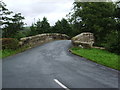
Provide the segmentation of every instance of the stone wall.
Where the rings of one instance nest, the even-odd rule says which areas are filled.
[[[70,37],[64,34],[54,33],[47,33],[45,34],[41,34],[33,36],[22,38],[21,38],[19,43],[21,47],[22,46],[27,45],[31,47],[34,47],[42,44],[48,42],[56,40],[68,40],[69,38]]]
[[[93,46],[94,42],[94,37],[93,33],[87,32],[83,32],[85,33],[82,33],[72,38],[72,43],[76,46],[78,46],[82,48],[91,48]]]

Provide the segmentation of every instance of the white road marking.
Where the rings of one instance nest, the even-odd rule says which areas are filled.
[[[59,81],[56,79],[53,80],[59,85],[66,90],[71,90],[68,88]]]

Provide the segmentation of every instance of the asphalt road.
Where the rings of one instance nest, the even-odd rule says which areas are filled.
[[[3,88],[62,88],[62,85],[66,86],[68,88],[118,88],[118,72],[102,67],[101,66],[94,63],[85,59],[74,55],[69,52],[68,51],[68,50],[71,45],[71,41],[69,40],[62,40],[60,41],[55,41],[30,49],[26,51],[10,57],[3,59],[3,64],[2,68],[3,72],[3,80],[2,84]]]

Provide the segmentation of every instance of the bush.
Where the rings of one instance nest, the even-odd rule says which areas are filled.
[[[112,33],[108,34],[108,35],[106,39],[107,43],[106,41],[105,47],[108,51],[118,54],[120,54],[119,47],[120,49],[120,40],[118,39],[119,35],[119,33],[117,32]]]
[[[13,38],[1,38],[0,40],[2,40],[2,49],[17,49],[19,46],[19,41],[17,39]]]
[[[23,31],[19,32],[15,35],[14,34],[14,38],[18,39],[19,41],[20,39],[21,38],[28,36],[27,35],[27,33],[25,32],[21,32]]]

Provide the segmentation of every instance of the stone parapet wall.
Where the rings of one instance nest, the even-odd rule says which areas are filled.
[[[22,38],[21,38],[19,43],[21,47],[22,46],[27,45],[31,47],[37,46],[42,44],[48,42],[56,40],[68,40],[69,38],[70,37],[64,34],[54,33],[47,33],[45,34],[41,34],[33,36]]]
[[[87,32],[83,32],[85,33],[82,33],[72,38],[72,42],[75,46],[79,46],[83,48],[89,48],[93,47],[94,41],[94,37],[93,33]]]

